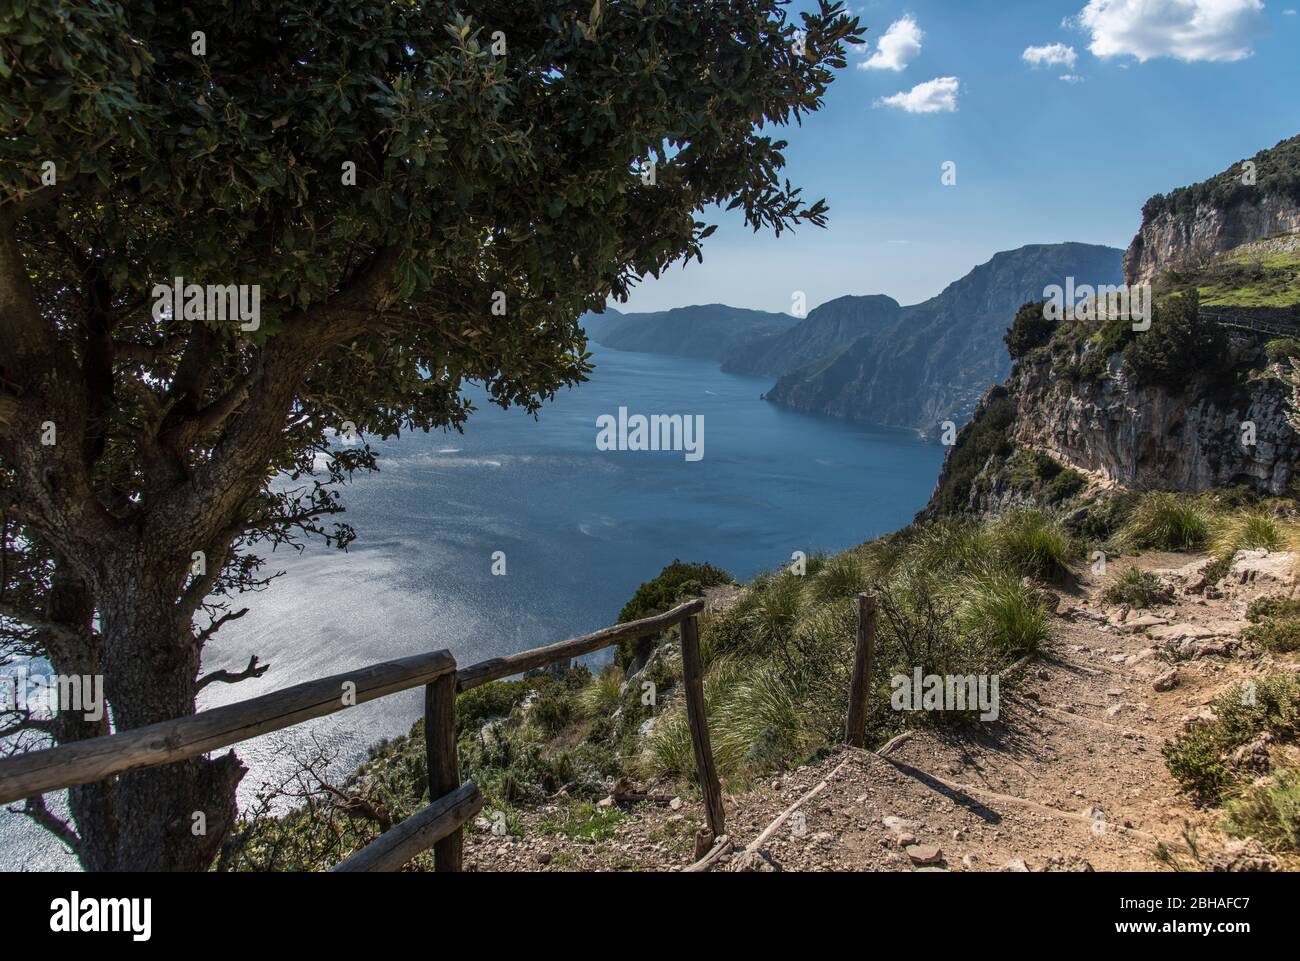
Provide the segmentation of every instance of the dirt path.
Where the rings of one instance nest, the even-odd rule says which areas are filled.
[[[919,729],[880,753],[846,750],[727,798],[727,827],[739,850],[756,838],[784,811],[833,773],[826,787],[771,834],[757,858],[732,857],[717,869],[802,870],[1149,870],[1163,868],[1155,853],[1159,841],[1180,850],[1185,823],[1213,846],[1213,818],[1194,808],[1168,773],[1160,748],[1225,688],[1263,670],[1297,669],[1296,659],[1261,657],[1239,642],[1246,605],[1254,596],[1287,590],[1291,556],[1276,554],[1239,562],[1217,598],[1188,592],[1199,578],[1196,557],[1151,554],[1130,563],[1159,572],[1179,589],[1173,602],[1145,613],[1110,610],[1100,602],[1100,584],[1089,573],[1060,604],[1054,639],[1001,694],[1000,719],[965,730]],[[579,847],[580,857],[572,858],[570,840],[470,838],[467,860],[483,869],[679,869],[691,860],[693,831],[702,819],[696,803],[678,809],[642,808],[605,842]]]

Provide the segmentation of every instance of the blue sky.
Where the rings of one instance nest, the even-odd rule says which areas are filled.
[[[647,279],[619,309],[641,311],[712,302],[789,312],[793,290],[805,291],[809,308],[843,294],[887,293],[906,304],[926,299],[996,252],[1032,243],[1078,241],[1126,247],[1139,225],[1141,205],[1150,195],[1203,179],[1300,130],[1300,0],[854,0],[850,5],[868,28],[869,44],[859,47],[828,93],[825,107],[801,127],[786,128],[788,175],[811,198],[826,197],[832,209],[828,228],[756,237],[730,214],[702,218],[722,225],[705,245],[704,263],[674,268],[660,280]],[[956,186],[941,184],[941,166],[956,163]]]

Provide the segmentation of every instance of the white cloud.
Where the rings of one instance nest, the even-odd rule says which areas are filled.
[[[1046,45],[1027,47],[1022,54],[1022,60],[1034,66],[1065,66],[1072,69],[1077,61],[1077,54],[1073,47],[1062,43],[1054,43]]]
[[[876,100],[874,106],[888,106],[897,107],[909,113],[923,113],[952,112],[957,109],[957,96],[959,88],[959,80],[955,77],[942,77],[918,84],[910,90]]]
[[[1170,57],[1185,61],[1236,61],[1253,54],[1252,38],[1265,28],[1263,0],[1090,0],[1073,22],[1091,34],[1090,51],[1098,57],[1131,56],[1142,62],[1158,57]]]
[[[1068,83],[1075,84],[1084,82],[1085,78],[1081,76],[1073,74],[1065,74],[1060,76],[1061,80]]]
[[[905,16],[890,25],[878,41],[875,53],[868,59],[858,65],[860,69],[872,69],[901,71],[919,55],[924,34],[912,17]]]

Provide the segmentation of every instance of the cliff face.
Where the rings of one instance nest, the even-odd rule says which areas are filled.
[[[998,254],[927,302],[902,308],[895,323],[869,330],[838,354],[784,375],[766,396],[782,405],[862,422],[934,432],[944,420],[966,421],[987,385],[1004,379],[1011,369],[1010,359],[1002,339],[1010,318],[1023,303],[1042,299],[1044,287],[1074,277],[1079,284],[1117,283],[1120,278],[1120,251],[1107,247],[1070,243],[1053,245],[1033,245]]]
[[[1178,389],[1143,382],[1119,352],[1102,359],[1105,373],[1099,377],[1081,377],[1075,372],[1102,348],[1092,341],[1066,358],[1041,351],[1020,361],[1006,383],[990,389],[948,453],[931,501],[920,516],[931,518],[950,512],[992,516],[1020,506],[1058,507],[1090,482],[1091,487],[1196,492],[1240,485],[1267,496],[1288,494],[1300,462],[1300,437],[1288,420],[1291,388],[1264,356],[1268,335],[1231,330],[1214,370],[1191,371]],[[1050,463],[1052,471],[1078,472],[1077,485],[1059,489],[1026,478],[1028,465]]]
[[[1285,375],[1294,340],[1269,341],[1300,336],[1295,316],[1300,299],[1294,241],[1277,235],[1300,233],[1300,140],[1297,136],[1253,157],[1255,183],[1243,183],[1240,162],[1202,183],[1151,198],[1144,207],[1142,228],[1124,256],[1125,281],[1153,284],[1157,307],[1150,327],[1136,332],[1125,318],[1070,318],[1043,334],[1031,325],[1017,329],[1018,359],[1009,379],[985,392],[972,419],[949,450],[935,491],[922,517],[951,513],[991,514],[1024,504],[1061,508],[1089,486],[1194,492],[1242,485],[1269,497],[1290,493],[1300,456],[1300,437],[1287,416],[1294,413],[1291,386]]]
[[[1199,266],[1215,255],[1252,241],[1300,231],[1300,135],[1238,162],[1203,182],[1150,198],[1144,207],[1141,227],[1124,256],[1124,275],[1128,284],[1151,283],[1161,271]]]
[[[1256,202],[1244,201],[1225,209],[1200,203],[1191,215],[1181,215],[1163,211],[1144,223],[1124,255],[1124,272],[1128,284],[1151,283],[1162,270],[1200,266],[1215,255],[1251,241],[1300,231],[1300,204],[1285,196],[1275,194],[1262,197]]]
[[[1279,495],[1288,491],[1300,452],[1300,438],[1286,419],[1290,391],[1286,382],[1268,372],[1260,337],[1233,333],[1224,365],[1243,365],[1260,373],[1226,389],[1214,383],[1212,375],[1190,373],[1185,389],[1175,393],[1163,387],[1140,384],[1132,371],[1116,359],[1111,363],[1111,375],[1099,380],[1071,380],[1057,372],[1049,359],[1021,364],[1009,383],[1017,414],[1009,436],[1015,447],[1037,451],[1108,484],[1139,490],[1158,489],[1197,491],[1243,484],[1261,493]],[[1244,444],[1245,424],[1253,425],[1253,444]]]

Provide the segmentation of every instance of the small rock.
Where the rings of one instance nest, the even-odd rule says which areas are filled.
[[[1144,614],[1123,623],[1120,629],[1126,632],[1136,632],[1144,629],[1157,627],[1168,625],[1168,619],[1160,616],[1149,614]]]
[[[679,797],[673,797],[669,802],[669,809],[676,811],[681,809],[683,805],[682,799]]]
[[[551,863],[553,856],[550,852],[542,852],[537,855],[537,862],[542,865],[547,865]]]
[[[1029,873],[1029,867],[1024,859],[1017,858],[1009,861],[1002,868],[1002,872],[1021,873]]]
[[[915,864],[924,865],[932,865],[942,862],[943,856],[941,849],[936,846],[927,844],[913,844],[906,848],[907,855]]]
[[[1109,717],[1115,717],[1124,707],[1123,703],[1115,703],[1106,708],[1106,715]]]
[[[922,826],[919,822],[895,816],[886,816],[882,818],[882,824],[889,830],[896,832],[915,830]]]
[[[1171,690],[1178,685],[1179,677],[1178,667],[1174,667],[1156,677],[1152,682],[1153,689],[1158,692],[1162,692]]]

